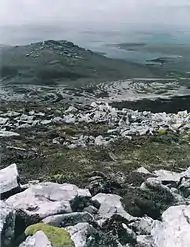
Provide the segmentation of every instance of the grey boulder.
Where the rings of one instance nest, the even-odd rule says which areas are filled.
[[[106,220],[115,214],[116,214],[121,216],[129,221],[135,219],[135,218],[126,212],[123,207],[121,201],[122,198],[120,196],[113,194],[108,194],[100,193],[93,197],[92,198],[92,203],[93,201],[94,205],[99,206],[99,209],[97,214],[97,218],[99,221],[100,226]]]
[[[87,190],[80,189],[76,186],[71,184],[58,184],[49,182],[40,183],[35,185],[31,185],[28,189],[7,199],[7,203],[13,206],[17,211],[21,211],[25,213],[28,217],[37,216],[40,220],[51,215],[67,213],[71,213],[72,211],[71,206],[76,200],[90,198],[90,192]]]
[[[167,209],[162,215],[162,222],[157,223],[157,224],[153,229],[151,232],[154,242],[156,247],[189,247],[190,239],[190,205],[182,205],[178,206],[173,206]]]
[[[164,198],[166,198],[171,202],[175,201],[175,195],[170,189],[170,188],[162,184],[162,182],[156,178],[149,178],[141,185],[141,189],[144,191],[152,191],[156,193],[162,193]]]

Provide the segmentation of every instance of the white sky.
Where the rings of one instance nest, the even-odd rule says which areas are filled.
[[[11,26],[25,24],[54,24],[58,23],[61,25],[67,22],[77,23],[96,24],[102,23],[103,24],[110,24],[114,23],[118,24],[122,22],[145,23],[171,24],[173,25],[190,26],[190,0],[0,0],[0,25],[5,26]]]

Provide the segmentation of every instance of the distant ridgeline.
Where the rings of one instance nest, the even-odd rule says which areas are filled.
[[[165,75],[165,72],[157,68],[151,68],[144,65],[135,64],[120,60],[107,58],[100,53],[93,52],[75,45],[71,42],[65,41],[66,40],[60,41],[49,40],[45,41],[21,46],[13,46],[1,47],[1,54],[2,62],[0,65],[0,72],[3,82],[14,83],[41,84],[55,85],[56,83],[65,82],[63,83],[78,81],[96,82],[97,81],[110,81],[135,77],[152,77]]]

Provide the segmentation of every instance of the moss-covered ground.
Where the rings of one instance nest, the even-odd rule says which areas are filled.
[[[31,236],[35,234],[35,233],[39,231],[43,231],[45,233],[52,245],[52,247],[73,247],[75,246],[73,242],[70,237],[69,233],[64,229],[56,227],[41,223],[37,223],[39,224],[32,225],[28,227],[25,231],[25,235],[27,236]]]
[[[80,185],[85,183],[85,175],[93,171],[105,171],[109,170],[116,173],[121,172],[127,175],[136,168],[143,166],[152,171],[152,170],[161,168],[179,171],[189,166],[190,158],[190,151],[189,136],[172,135],[165,133],[161,135],[153,136],[148,136],[134,137],[132,141],[125,139],[120,139],[112,143],[105,147],[93,146],[89,146],[85,148],[68,149],[61,144],[53,144],[52,139],[56,137],[61,137],[78,136],[82,134],[92,134],[96,136],[104,133],[108,127],[103,125],[89,125],[87,130],[82,126],[63,126],[41,127],[21,131],[21,137],[2,141],[2,150],[1,167],[8,165],[13,162],[17,163],[21,177],[24,181],[34,179],[46,180],[51,179],[62,182],[72,182]],[[6,145],[11,145],[17,147],[27,149],[24,152],[6,149]]]

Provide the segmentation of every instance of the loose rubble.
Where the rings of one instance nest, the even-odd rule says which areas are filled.
[[[0,137],[15,137],[20,135],[20,130],[36,127],[54,125],[60,125],[76,126],[81,124],[85,125],[92,124],[96,125],[101,124],[109,126],[109,129],[102,135],[96,136],[83,134],[71,137],[71,136],[63,140],[61,137],[52,138],[52,142],[56,145],[63,145],[72,149],[78,147],[85,147],[89,145],[105,146],[119,138],[128,138],[130,141],[134,136],[153,135],[163,135],[169,132],[186,135],[190,135],[190,114],[186,111],[179,112],[176,114],[157,113],[153,113],[146,111],[141,112],[123,108],[121,111],[103,102],[93,102],[92,104],[84,107],[80,106],[70,107],[66,110],[63,109],[57,117],[53,116],[52,113],[48,113],[31,111],[28,115],[23,113],[11,112],[0,114]]]

